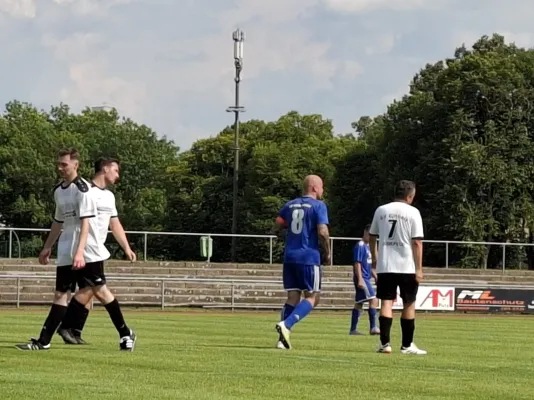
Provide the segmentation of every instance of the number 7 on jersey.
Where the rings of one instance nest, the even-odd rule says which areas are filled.
[[[397,223],[397,220],[392,220],[394,219],[387,221],[391,224],[389,233],[388,238],[392,238],[395,232],[396,227]]]

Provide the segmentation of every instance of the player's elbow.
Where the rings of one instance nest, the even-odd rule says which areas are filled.
[[[423,247],[423,243],[422,239],[413,239],[412,242],[412,246],[415,248],[421,248]]]
[[[110,222],[110,229],[112,232],[116,232],[120,230],[123,227],[118,219],[119,218],[112,218]]]
[[[328,239],[329,237],[329,231],[327,225],[319,225],[318,228],[318,234],[320,238],[324,239]]]

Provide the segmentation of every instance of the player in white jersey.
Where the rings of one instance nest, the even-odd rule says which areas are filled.
[[[57,169],[63,180],[54,189],[55,213],[51,229],[45,244],[39,256],[39,262],[44,265],[48,264],[53,246],[58,239],[56,278],[54,300],[48,316],[38,339],[32,338],[29,343],[15,346],[22,350],[49,350],[52,337],[65,315],[67,310],[68,291],[74,292],[76,280],[74,268],[84,267],[89,258],[91,247],[99,247],[96,237],[91,233],[97,211],[95,205],[90,196],[90,183],[78,176],[79,158],[79,152],[71,147],[58,152]]]
[[[102,303],[108,312],[119,334],[120,339],[119,344],[121,350],[130,351],[134,350],[136,338],[135,333],[126,325],[118,302],[107,286],[104,271],[104,261],[111,256],[105,245],[109,227],[130,261],[136,261],[136,256],[130,247],[124,230],[118,218],[114,194],[107,189],[108,185],[116,183],[119,178],[119,161],[109,158],[101,158],[95,162],[95,175],[91,183],[91,193],[97,209],[94,227],[94,233],[98,246],[93,249],[85,250],[97,261],[89,263],[83,268],[78,271],[78,285],[80,289],[70,301],[67,312],[61,326],[59,333],[67,344],[80,344],[79,337],[84,326],[80,322],[93,295]]]
[[[392,307],[397,295],[397,288],[399,288],[401,298],[403,302],[403,309],[401,317],[402,342],[401,353],[423,355],[427,352],[420,349],[413,343],[415,327],[415,303],[419,285],[423,278],[422,262],[423,246],[422,240],[424,236],[422,220],[419,210],[411,205],[416,193],[415,183],[404,180],[397,183],[395,190],[395,197],[394,201],[378,207],[374,214],[370,230],[370,245],[373,265],[377,273],[377,296],[381,301],[380,315],[379,319],[380,327],[380,344],[377,352],[386,353],[391,353],[390,334],[392,323]],[[379,240],[379,249],[377,253],[377,236]]]

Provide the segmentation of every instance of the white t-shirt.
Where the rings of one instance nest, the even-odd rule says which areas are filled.
[[[423,239],[424,235],[421,215],[418,209],[406,203],[398,201],[395,201],[378,207],[375,212],[369,233],[374,236],[379,236],[377,268],[377,273],[407,273],[411,274],[415,273],[415,265],[412,248],[412,239]]]
[[[97,218],[98,236],[100,243],[104,244],[107,238],[111,219],[119,216],[116,207],[115,195],[110,190],[101,188],[92,182],[91,187],[92,194],[96,202],[97,210]]]
[[[84,250],[84,258],[86,263],[101,261],[109,258],[109,253],[103,244],[98,240],[98,229],[96,216],[98,212],[97,205],[90,189],[90,182],[78,176],[74,181],[67,185],[63,182],[55,187],[54,194],[54,198],[56,205],[54,220],[63,224],[63,230],[58,240],[58,247],[56,264],[59,266],[65,266],[72,265],[74,256],[78,247],[81,224],[81,219],[89,218],[89,229],[86,246]]]

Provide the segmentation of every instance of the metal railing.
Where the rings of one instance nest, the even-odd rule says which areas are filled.
[[[255,280],[239,279],[171,277],[157,276],[151,277],[143,276],[110,275],[106,277],[112,281],[134,281],[154,282],[160,284],[160,301],[145,305],[159,306],[163,310],[167,307],[197,305],[206,308],[224,307],[233,310],[237,308],[260,308],[277,309],[279,305],[268,306],[255,304],[252,300],[249,304],[236,304],[236,287],[245,286],[276,286],[274,290],[283,292],[281,280]],[[215,284],[223,286],[230,286],[230,302],[216,305],[191,303],[187,304],[167,304],[165,298],[173,295],[166,293],[167,285],[173,282]],[[26,280],[55,280],[55,274],[24,274],[17,273],[13,274],[0,274],[0,280],[16,280],[16,301],[0,301],[0,304],[15,304],[18,309],[21,305],[21,281]],[[352,281],[331,281],[325,280],[322,285],[322,289],[327,293],[333,289],[346,289],[353,292],[354,288]],[[511,289],[534,290],[534,284],[527,285],[515,284],[499,284],[487,282],[483,286],[488,289]],[[439,287],[440,286],[479,287],[480,283],[470,284],[462,281],[444,283],[428,282],[422,283],[421,286]],[[318,306],[318,309],[339,310],[353,308],[353,301],[351,296],[346,307],[341,306],[327,307]],[[25,301],[24,303],[36,304],[36,301]],[[144,296],[158,296],[155,294],[148,294]],[[127,296],[126,293],[120,296]],[[52,301],[52,291],[50,298]]]
[[[126,231],[127,235],[143,235],[143,260],[148,260],[148,240],[149,236],[162,236],[207,237],[210,239],[216,237],[224,237],[229,238],[233,237],[242,238],[251,238],[269,240],[269,264],[273,264],[273,258],[274,240],[278,238],[273,235],[238,234],[206,233],[172,232],[146,231]],[[506,259],[506,248],[515,246],[526,247],[533,247],[534,243],[487,242],[471,241],[441,240],[423,240],[424,243],[444,245],[445,268],[449,268],[449,249],[450,245],[469,245],[492,246],[502,247],[502,270],[505,271]],[[0,231],[8,231],[8,258],[13,258],[13,243],[16,239],[18,246],[18,258],[21,259],[21,242],[16,232],[47,232],[51,229],[41,228],[24,228],[0,227]],[[355,242],[362,239],[359,237],[330,237],[331,254],[334,250],[334,243],[337,241],[351,241]],[[334,258],[332,255],[330,266],[334,265]]]

